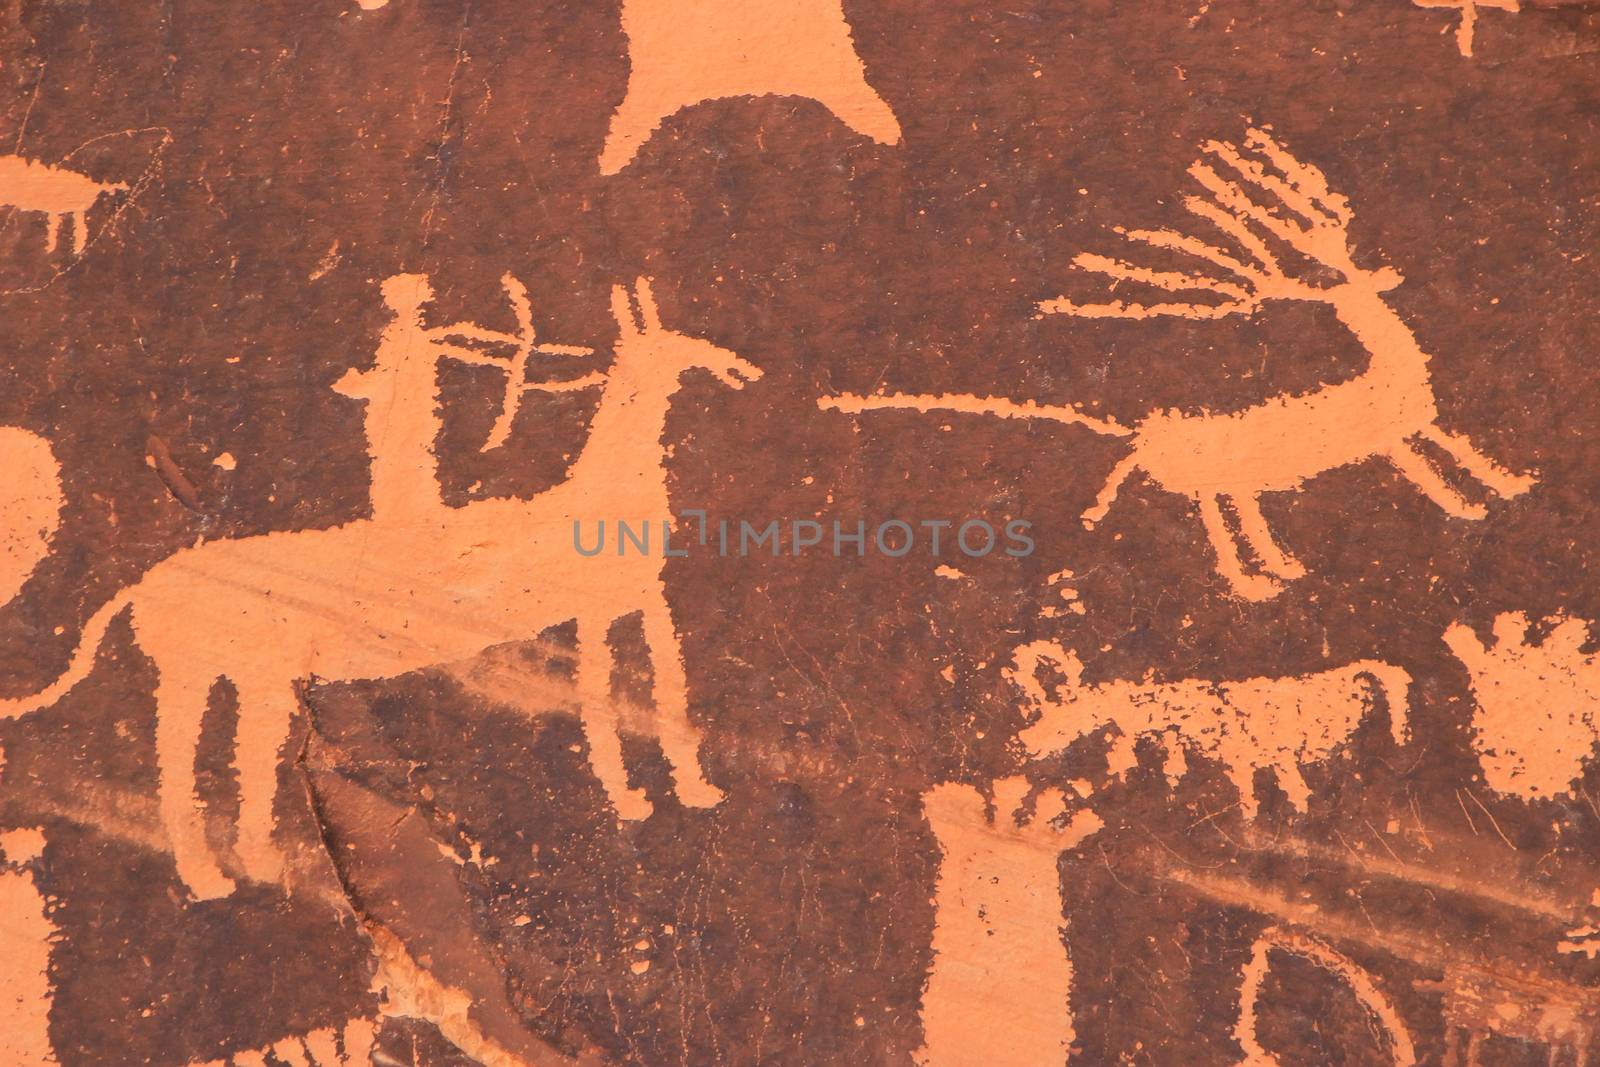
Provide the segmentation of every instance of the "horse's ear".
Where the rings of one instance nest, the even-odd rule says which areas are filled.
[[[635,336],[639,333],[634,319],[633,310],[626,289],[620,285],[614,285],[611,294],[611,309],[621,337]]]
[[[636,281],[635,295],[638,303],[643,323],[644,332],[660,331],[661,326],[657,307],[654,300],[649,277],[640,276]]]

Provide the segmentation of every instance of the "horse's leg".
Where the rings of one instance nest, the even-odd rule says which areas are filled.
[[[1441,448],[1470,474],[1500,496],[1508,498],[1520,495],[1534,486],[1537,480],[1533,476],[1514,474],[1477,450],[1466,436],[1452,433],[1430,423],[1422,429],[1421,436]]]
[[[159,677],[156,693],[156,753],[160,779],[159,798],[161,814],[170,839],[179,878],[201,900],[231,895],[235,887],[234,881],[223,874],[206,841],[203,820],[196,791],[195,762],[203,717],[214,678],[209,676],[184,673],[170,665],[157,662]]]
[[[653,807],[642,791],[629,787],[618,731],[620,725],[611,694],[612,655],[607,640],[607,622],[580,618],[578,628],[577,690],[581,708],[581,720],[588,742],[592,767],[621,819],[645,819],[652,813]]]
[[[1282,592],[1282,587],[1273,577],[1245,574],[1232,534],[1227,528],[1220,509],[1219,496],[1202,492],[1198,501],[1204,527],[1213,548],[1219,573],[1228,581],[1235,593],[1246,599],[1259,601],[1269,599]]]
[[[1447,484],[1443,480],[1422,457],[1403,443],[1387,455],[1402,475],[1412,482],[1418,489],[1447,513],[1458,518],[1478,520],[1487,517],[1487,507],[1469,502]]]
[[[659,598],[643,612],[643,632],[649,648],[654,681],[653,692],[655,707],[654,727],[665,754],[673,765],[678,795],[687,806],[712,807],[723,799],[722,791],[705,780],[699,757],[700,735],[687,716],[687,677],[680,644],[669,608],[664,598]]]
[[[1137,452],[1125,457],[1114,467],[1096,498],[1096,503],[1082,514],[1081,519],[1086,529],[1091,529],[1106,517],[1119,494],[1121,487],[1137,468]]]
[[[1231,497],[1239,516],[1242,535],[1261,560],[1266,570],[1283,579],[1297,579],[1305,576],[1306,572],[1304,566],[1277,543],[1261,511],[1256,494],[1245,492]]]
[[[281,750],[289,737],[294,716],[300,707],[292,682],[283,679],[261,680],[235,680],[238,691],[238,725],[235,743],[235,763],[239,777],[240,801],[239,828],[236,850],[247,874],[254,880],[276,884],[283,872],[283,854],[273,841],[274,813]]]

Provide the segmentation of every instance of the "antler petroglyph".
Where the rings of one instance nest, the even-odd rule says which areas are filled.
[[[1242,149],[1231,142],[1209,141],[1203,147],[1204,156],[1188,172],[1205,192],[1184,197],[1184,208],[1224,236],[1233,247],[1221,248],[1195,235],[1168,228],[1116,230],[1130,242],[1204,261],[1209,269],[1198,272],[1156,269],[1093,253],[1080,253],[1073,262],[1078,269],[1105,276],[1113,283],[1134,283],[1172,294],[1210,294],[1216,301],[1199,299],[1132,303],[1117,300],[1084,304],[1065,297],[1040,302],[1041,311],[1090,318],[1143,319],[1166,316],[1205,320],[1256,312],[1267,299],[1330,300],[1341,286],[1363,286],[1380,293],[1400,283],[1399,275],[1390,269],[1366,270],[1354,264],[1347,231],[1353,215],[1347,199],[1331,190],[1322,171],[1295,158],[1264,129],[1249,129]],[[1280,243],[1303,258],[1338,273],[1342,280],[1334,287],[1314,285],[1287,271],[1273,243]]]

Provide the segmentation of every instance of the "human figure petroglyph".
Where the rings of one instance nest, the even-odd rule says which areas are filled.
[[[1414,1042],[1396,1007],[1365,968],[1315,937],[1292,929],[1273,927],[1263,932],[1253,945],[1251,958],[1245,967],[1240,991],[1239,1010],[1233,1033],[1243,1053],[1236,1067],[1283,1067],[1283,1061],[1261,1045],[1257,1032],[1259,1001],[1273,952],[1292,955],[1307,961],[1341,980],[1376,1025],[1373,1030],[1381,1035],[1394,1067],[1413,1067],[1418,1062]]]
[[[47,553],[58,524],[63,501],[59,469],[48,441],[34,433],[15,427],[0,427],[0,470],[5,472],[6,484],[0,492],[0,604],[11,600]]]
[[[1064,936],[1058,858],[1101,828],[1100,818],[1083,808],[1068,816],[1061,792],[1043,791],[1031,813],[1024,808],[1031,785],[1020,775],[994,782],[992,818],[984,795],[968,784],[941,783],[923,795],[924,811],[942,853],[936,889],[932,968],[922,1002],[923,1047],[917,1059],[930,1067],[1034,1067],[1065,1062],[1074,1036],[1071,1011],[1072,967]]]
[[[127,191],[129,187],[122,183],[100,183],[65,167],[49,165],[17,155],[2,155],[0,159],[0,206],[47,215],[45,253],[55,251],[59,234],[64,234],[66,251],[70,254],[76,249],[77,233],[88,211],[101,196]]]
[[[1485,645],[1468,626],[1453,624],[1443,635],[1444,642],[1467,669],[1477,706],[1472,734],[1488,786],[1500,793],[1530,799],[1548,799],[1570,792],[1600,737],[1600,656],[1582,651],[1592,640],[1587,622],[1562,615],[1544,620],[1551,629],[1539,643],[1529,641],[1530,620],[1523,613],[1504,613],[1495,618],[1492,641]]]
[[[620,285],[612,291],[612,311],[620,331],[609,372],[579,380],[602,391],[587,441],[564,482],[529,500],[493,499],[435,511],[426,521],[359,520],[329,529],[287,532],[198,544],[163,561],[93,614],[67,672],[38,694],[0,702],[0,715],[14,716],[53,705],[87,675],[110,622],[127,609],[137,645],[155,664],[160,804],[181,879],[200,897],[224,896],[235,887],[206,843],[195,787],[194,763],[202,719],[213,685],[224,677],[234,685],[240,709],[236,747],[240,800],[236,854],[246,875],[261,881],[277,880],[283,860],[272,839],[279,753],[298,705],[298,680],[383,678],[460,659],[577,618],[579,644],[577,691],[595,770],[622,818],[644,818],[652,809],[641,791],[628,788],[610,693],[612,655],[605,636],[614,620],[640,612],[654,672],[655,730],[675,770],[678,795],[687,804],[710,807],[722,796],[700,773],[697,732],[687,719],[687,676],[662,577],[664,557],[583,558],[571,550],[572,524],[595,515],[670,516],[663,439],[669,403],[690,371],[701,369],[734,388],[760,377],[761,371],[726,349],[663,328],[647,280],[640,279],[632,299]],[[435,336],[442,356],[455,354],[445,337]],[[370,446],[381,449],[386,435],[377,432]],[[406,439],[425,452],[421,434]]]
[[[1520,10],[1519,0],[1411,0],[1417,7],[1430,9],[1439,8],[1457,10],[1461,12],[1456,31],[1456,39],[1461,56],[1469,57],[1473,56],[1476,23],[1479,9],[1491,9],[1514,13]]]
[[[1465,437],[1440,428],[1428,361],[1410,329],[1382,298],[1403,281],[1393,268],[1366,269],[1355,265],[1348,232],[1354,214],[1345,198],[1331,190],[1321,170],[1297,160],[1263,129],[1250,129],[1244,147],[1211,141],[1189,173],[1206,195],[1184,197],[1185,208],[1233,242],[1231,251],[1171,229],[1122,231],[1129,241],[1206,262],[1217,274],[1156,270],[1085,252],[1074,265],[1121,283],[1134,283],[1172,294],[1209,294],[1216,301],[1083,304],[1064,298],[1042,302],[1043,311],[1080,317],[1140,319],[1166,315],[1206,320],[1236,314],[1253,315],[1269,300],[1312,301],[1328,305],[1370,354],[1369,366],[1359,375],[1300,395],[1281,395],[1235,413],[1156,411],[1136,426],[1131,453],[1116,466],[1084,522],[1091,525],[1105,517],[1126,480],[1139,470],[1161,487],[1196,502],[1221,572],[1240,595],[1261,600],[1281,592],[1284,582],[1305,575],[1304,566],[1274,540],[1257,501],[1264,492],[1296,490],[1322,472],[1377,458],[1385,459],[1450,516],[1481,520],[1488,510],[1465,499],[1434,470],[1420,444],[1433,444],[1496,495],[1515,498],[1533,486],[1532,476],[1512,474],[1478,452]],[[1286,272],[1275,244],[1339,276],[1334,284],[1314,284]],[[1221,510],[1225,500],[1233,504],[1244,541],[1259,560],[1264,574],[1246,574]]]
[[[1062,751],[1080,739],[1110,727],[1112,731],[1107,767],[1114,778],[1135,766],[1134,745],[1141,736],[1164,741],[1167,777],[1175,785],[1187,772],[1189,751],[1219,762],[1238,793],[1245,817],[1256,816],[1255,773],[1269,768],[1294,808],[1304,812],[1310,794],[1300,767],[1323,760],[1352,736],[1379,694],[1385,699],[1394,743],[1403,745],[1407,737],[1409,676],[1403,669],[1377,661],[1363,661],[1306,675],[1224,681],[1184,680],[1166,683],[1121,681],[1084,684],[1079,656],[1053,642],[1039,641],[1017,648],[1007,675],[1039,715],[1019,736],[1029,756],[1038,759]],[[1053,686],[1040,679],[1041,666],[1060,677]]]
[[[690,6],[670,0],[623,0],[622,23],[629,45],[630,73],[625,98],[613,117],[600,161],[601,174],[615,174],[626,166],[666,118],[693,104],[720,98],[773,95],[808,97],[820,103],[856,132],[884,144],[897,144],[902,133],[892,110],[868,84],[839,0],[705,0]]]

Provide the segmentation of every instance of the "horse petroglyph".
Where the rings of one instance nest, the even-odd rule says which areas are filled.
[[[689,7],[671,0],[623,0],[622,25],[629,42],[630,74],[625,98],[613,117],[600,162],[601,174],[615,174],[624,168],[665,119],[687,106],[719,98],[772,95],[805,97],[818,101],[855,132],[884,144],[898,144],[902,133],[892,110],[868,84],[839,0],[703,0]]]
[[[15,716],[52,705],[88,674],[110,621],[127,610],[138,646],[155,664],[160,805],[181,878],[200,898],[228,894],[235,886],[207,845],[195,789],[195,755],[208,696],[220,678],[232,682],[240,705],[236,751],[240,796],[237,856],[247,877],[272,882],[283,867],[272,833],[279,752],[298,706],[297,681],[382,678],[475,655],[493,645],[532,638],[545,628],[577,619],[580,645],[577,689],[594,769],[623,818],[644,818],[652,809],[641,791],[628,788],[611,698],[612,655],[605,637],[613,620],[641,611],[654,675],[655,723],[684,803],[709,807],[722,797],[700,774],[697,733],[687,719],[687,676],[663,582],[661,557],[583,559],[570,549],[572,523],[597,515],[670,516],[663,439],[669,403],[690,371],[703,370],[736,389],[762,372],[730,351],[662,327],[647,279],[612,292],[612,310],[620,334],[608,372],[538,387],[600,391],[587,442],[564,482],[529,500],[491,498],[453,509],[428,502],[438,491],[431,463],[413,471],[410,488],[387,478],[395,448],[410,462],[429,458],[435,393],[429,386],[439,358],[493,359],[465,342],[529,349],[531,341],[464,325],[425,330],[415,312],[428,293],[423,280],[402,275],[383,286],[397,320],[381,341],[375,367],[346,379],[344,387],[369,397],[367,427],[375,477],[374,517],[327,529],[286,532],[199,544],[165,559],[93,614],[67,672],[40,693],[0,703],[0,715]],[[519,396],[524,383],[511,379],[507,397]]]

